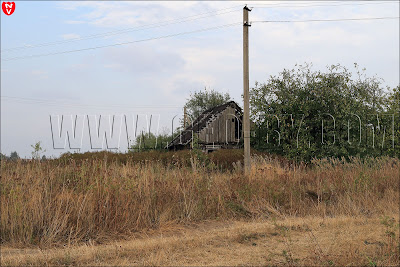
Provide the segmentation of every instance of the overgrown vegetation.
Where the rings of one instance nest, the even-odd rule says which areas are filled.
[[[203,91],[196,91],[191,94],[184,107],[187,109],[187,114],[189,117],[189,121],[194,120],[203,112],[208,109],[216,106],[221,105],[231,100],[230,94],[226,93],[224,94],[212,89],[208,91],[206,87]]]
[[[281,154],[294,159],[308,161],[315,157],[320,158],[327,157],[376,156],[387,155],[400,157],[400,103],[399,86],[393,89],[383,87],[381,78],[369,77],[355,64],[355,76],[347,69],[339,64],[330,66],[326,72],[311,70],[311,65],[305,64],[291,70],[286,69],[277,76],[271,76],[266,83],[257,83],[250,93],[250,100],[251,114],[256,128],[252,143],[254,147],[272,152]]]
[[[10,156],[7,156],[1,153],[0,154],[0,159],[3,160],[16,160],[20,159],[20,158],[17,152],[15,151],[14,151],[10,153]]]
[[[106,161],[110,163],[116,162],[126,164],[127,162],[142,163],[153,161],[161,164],[164,166],[174,167],[177,163],[179,166],[192,167],[192,158],[195,158],[199,164],[209,169],[212,168],[224,171],[227,170],[232,170],[236,167],[239,167],[243,162],[243,150],[239,149],[223,150],[219,150],[209,154],[205,154],[200,150],[194,149],[192,150],[164,151],[150,150],[146,151],[126,153],[115,153],[106,151],[78,153],[66,153],[52,161],[61,164],[69,164],[69,160],[74,160],[78,163],[85,160],[92,160],[94,159]],[[284,164],[290,161],[278,156],[271,156],[269,153],[252,150],[252,155],[260,155],[273,157],[279,159]]]
[[[350,215],[380,216],[384,214],[394,214],[398,209],[399,190],[398,185],[400,163],[398,159],[386,158],[369,158],[365,159],[353,158],[348,162],[341,160],[317,160],[309,167],[259,156],[253,156],[253,168],[250,177],[244,177],[238,163],[233,163],[234,169],[221,171],[217,161],[212,166],[200,161],[196,156],[174,157],[168,163],[164,163],[162,157],[138,162],[128,157],[123,163],[105,158],[78,159],[73,157],[54,160],[25,162],[21,161],[1,161],[1,242],[10,245],[39,245],[43,247],[54,245],[68,244],[117,238],[148,228],[158,228],[161,224],[173,221],[178,223],[193,222],[212,219],[219,220],[246,218],[268,218],[272,216],[329,216]]]
[[[201,222],[211,220],[215,222],[266,220],[273,223],[274,227],[269,234],[251,231],[235,235],[227,234],[222,240],[257,247],[261,240],[269,240],[272,235],[279,239],[279,253],[267,255],[266,263],[277,255],[286,265],[342,265],[355,263],[375,265],[396,265],[400,264],[398,219],[392,216],[398,213],[400,166],[400,118],[400,87],[384,90],[379,79],[366,77],[358,68],[356,80],[347,69],[338,65],[330,67],[327,73],[312,72],[309,66],[302,66],[297,70],[285,70],[277,77],[271,77],[266,84],[258,84],[251,90],[251,104],[255,133],[252,139],[252,169],[249,176],[243,176],[243,150],[219,150],[207,155],[198,149],[168,152],[163,149],[173,137],[166,133],[156,136],[151,133],[138,135],[129,153],[96,152],[80,153],[66,153],[56,159],[46,159],[40,141],[32,146],[32,160],[20,159],[16,151],[8,157],[1,154],[0,201],[0,235],[2,246],[15,247],[47,247],[83,244],[94,244],[125,237],[144,230],[161,229],[163,225]],[[336,241],[318,240],[310,226],[303,223],[296,225],[278,224],[275,219],[284,220],[288,219],[303,220],[308,217],[320,218],[323,222],[319,223],[321,232],[337,235],[324,230],[324,219],[329,218],[335,232],[342,228],[333,221],[337,218],[351,218],[361,225],[361,220],[376,220],[382,231],[381,237],[368,237],[354,245],[350,244],[341,255],[327,253],[342,250],[321,248],[320,243],[333,245]],[[193,94],[186,105],[189,115],[194,116],[208,108],[229,101],[229,95],[206,91]],[[59,259],[53,261],[44,256],[43,265],[51,263],[68,265],[75,264],[76,257],[68,252]],[[294,244],[306,233],[311,241],[312,256],[299,258],[305,243]],[[360,134],[357,116],[362,120],[361,140]],[[368,247],[360,254],[359,248],[364,245]],[[323,119],[325,123],[323,132],[320,127]],[[371,148],[371,139],[377,144]],[[292,235],[298,231],[296,239]],[[278,115],[271,119],[270,114]]]

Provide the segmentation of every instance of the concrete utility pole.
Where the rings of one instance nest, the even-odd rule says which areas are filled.
[[[186,129],[186,123],[187,119],[186,106],[184,106],[184,119],[183,128]]]
[[[243,126],[244,148],[244,167],[245,175],[249,175],[251,170],[250,147],[250,123],[249,100],[249,49],[248,30],[250,26],[248,16],[249,18],[248,12],[251,11],[246,5],[243,9],[243,77],[244,99],[244,103]]]

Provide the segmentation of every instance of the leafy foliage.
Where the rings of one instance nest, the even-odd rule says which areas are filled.
[[[190,150],[168,151],[159,151],[152,149],[147,150],[142,150],[139,152],[132,151],[131,153],[115,153],[107,151],[76,153],[64,153],[57,159],[52,160],[60,165],[69,164],[70,159],[79,162],[83,162],[89,160],[103,160],[109,163],[117,162],[115,163],[125,164],[128,162],[142,163],[149,162],[154,162],[161,163],[165,166],[172,165],[176,165],[188,167],[192,166],[191,158],[195,158],[200,163],[207,165],[213,165],[220,170],[233,170],[236,163],[243,164],[243,149],[222,149],[212,153],[206,154],[196,149]],[[251,152],[253,156],[272,156],[264,152],[253,150]],[[282,157],[272,157],[283,164],[290,162]]]
[[[398,157],[400,157],[400,104],[400,85],[390,91],[388,98],[388,114],[395,114],[395,118],[393,122],[394,126],[394,132],[395,138],[394,143],[394,147],[389,150]]]
[[[43,153],[47,151],[43,149],[41,145],[41,142],[39,141],[34,144],[36,145],[32,145],[30,146],[34,149],[33,150],[31,153],[32,155],[32,159],[40,160],[42,152]]]
[[[216,91],[212,89],[208,91],[205,87],[204,91],[197,91],[191,94],[190,98],[187,101],[185,105],[189,118],[195,119],[203,112],[208,109],[216,106],[221,105],[231,100],[230,95],[227,93],[223,94]]]
[[[9,159],[12,160],[16,160],[20,159],[20,158],[17,152],[15,151],[14,151],[10,153]]]
[[[387,154],[391,155],[395,154],[391,141],[400,135],[393,136],[391,123],[395,119],[392,115],[398,102],[395,89],[390,106],[391,110],[387,108],[389,101],[382,84],[382,80],[376,77],[366,77],[365,69],[361,70],[355,63],[356,79],[348,69],[338,64],[330,66],[325,72],[311,70],[311,64],[297,66],[297,69],[284,70],[277,76],[271,76],[267,82],[262,84],[258,83],[250,90],[250,97],[251,117],[257,127],[252,143],[254,147],[281,154],[299,160],[309,161],[314,157],[343,157]]]
[[[151,133],[143,133],[137,136],[134,145],[131,146],[130,149],[131,152],[136,152],[150,150],[164,150],[168,142],[171,142],[172,138],[171,135],[166,134],[168,133],[163,133],[156,135],[150,132]]]

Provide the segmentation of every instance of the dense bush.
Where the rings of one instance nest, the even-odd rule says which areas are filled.
[[[283,155],[293,159],[309,161],[314,157],[321,158],[326,157],[377,156],[381,155],[400,156],[400,139],[399,88],[392,89],[382,87],[382,81],[375,77],[369,78],[355,65],[357,72],[354,76],[349,70],[339,65],[334,65],[328,68],[327,72],[312,71],[310,64],[290,70],[285,70],[277,76],[271,76],[265,84],[257,83],[250,93],[250,103],[252,119],[255,123],[255,134],[252,139],[252,144],[255,148]]]
[[[81,162],[85,160],[102,160],[110,163],[115,162],[125,164],[129,161],[130,162],[142,163],[149,162],[160,163],[166,166],[178,166],[191,167],[192,163],[190,159],[194,158],[203,165],[212,169],[227,170],[233,170],[237,166],[243,163],[243,149],[223,149],[207,154],[206,154],[198,150],[163,151],[152,150],[148,151],[124,153],[116,153],[105,151],[97,152],[75,153],[65,153],[58,159],[54,160],[55,162],[68,164],[69,160],[73,160],[76,162]],[[261,155],[268,156],[268,153],[252,150],[252,155]],[[279,157],[282,162],[286,161],[283,157]]]

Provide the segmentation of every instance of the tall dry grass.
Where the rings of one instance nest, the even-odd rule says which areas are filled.
[[[39,245],[43,247],[92,241],[97,242],[124,236],[148,228],[155,228],[172,221],[183,223],[212,219],[249,218],[253,217],[302,216],[310,215],[321,216],[360,215],[371,216],[396,213],[398,209],[400,165],[400,160],[389,158],[353,159],[349,162],[338,160],[326,160],[314,161],[311,168],[292,164],[283,166],[281,161],[255,156],[251,175],[247,177],[242,175],[240,164],[235,164],[234,171],[218,171],[215,166],[199,162],[196,157],[191,157],[189,167],[177,161],[173,164],[167,165],[157,161],[151,161],[140,163],[127,160],[125,164],[98,159],[75,160],[70,158],[67,164],[56,161],[15,162],[9,161],[1,161],[1,242],[11,246]]]

